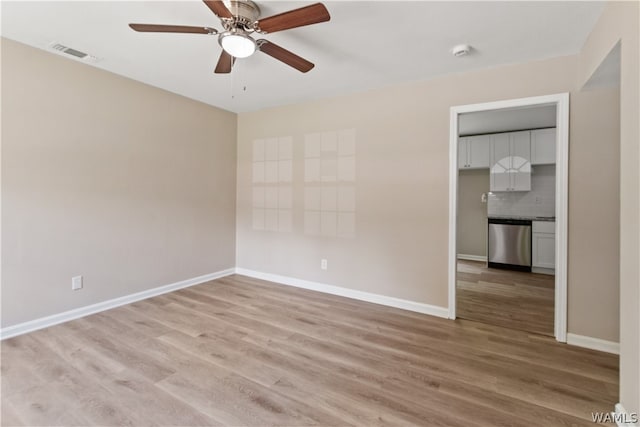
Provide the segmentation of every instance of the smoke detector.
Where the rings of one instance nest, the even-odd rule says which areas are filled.
[[[465,44],[461,44],[453,47],[451,51],[452,55],[456,57],[461,57],[467,55],[471,52],[472,48],[470,45]]]

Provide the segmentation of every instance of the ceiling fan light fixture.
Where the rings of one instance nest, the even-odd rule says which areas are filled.
[[[299,56],[265,39],[256,40],[251,36],[255,33],[266,34],[316,24],[330,20],[330,15],[326,7],[321,3],[317,3],[280,13],[260,19],[260,8],[251,0],[204,0],[205,4],[219,20],[225,31],[220,34],[215,28],[178,25],[144,24],[130,23],[129,27],[136,32],[151,33],[172,33],[218,35],[218,42],[222,49],[214,70],[215,74],[227,74],[231,72],[235,59],[248,57],[259,51],[303,73],[307,72],[314,68],[314,64]]]
[[[219,43],[221,46],[227,53],[236,58],[245,58],[251,56],[256,50],[256,44],[255,40],[245,33],[237,30],[232,30],[221,33],[219,37]]]

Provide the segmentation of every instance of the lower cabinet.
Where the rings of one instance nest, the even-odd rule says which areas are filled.
[[[532,271],[540,273],[554,274],[555,270],[555,222],[547,221],[533,221],[532,226]]]

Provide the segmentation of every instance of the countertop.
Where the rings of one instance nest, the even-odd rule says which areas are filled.
[[[531,216],[527,216],[505,215],[489,215],[488,218],[491,219],[506,219],[523,220],[540,221],[555,222],[555,217],[549,217]]]

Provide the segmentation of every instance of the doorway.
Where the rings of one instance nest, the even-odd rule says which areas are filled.
[[[558,341],[566,342],[567,244],[568,125],[569,97],[567,93],[452,107],[450,119],[449,318],[463,317],[554,336]],[[527,120],[536,115],[528,112],[545,112],[547,124],[512,124],[526,113]],[[476,210],[474,227],[459,221],[469,212],[470,207]],[[461,198],[461,192],[469,192],[468,184],[478,199]],[[476,236],[470,241],[460,242],[459,236]],[[551,193],[551,203],[539,201]],[[553,147],[543,142],[544,138],[553,140]],[[518,256],[510,256],[509,247],[513,247]],[[478,294],[487,296],[483,301],[477,301]],[[529,325],[519,325],[520,317]],[[480,252],[484,243],[486,256]],[[553,120],[555,127],[549,126],[549,119]],[[491,191],[478,191],[484,186]],[[484,210],[485,218],[478,214]],[[502,215],[513,211],[514,215]],[[475,254],[464,254],[475,250]]]

